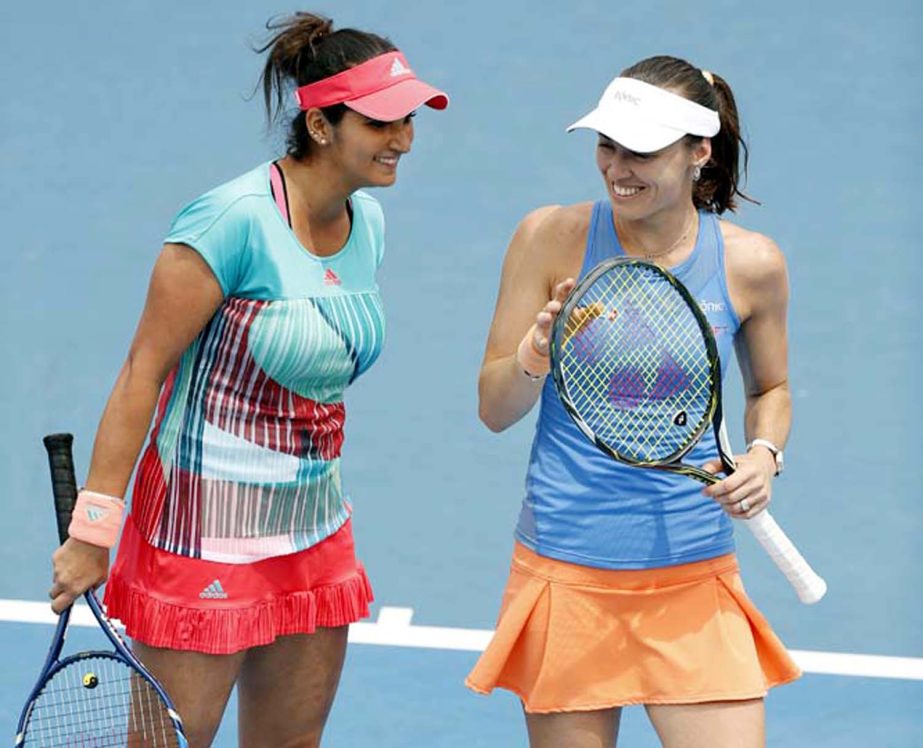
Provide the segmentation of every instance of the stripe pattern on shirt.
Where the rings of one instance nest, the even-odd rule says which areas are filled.
[[[157,547],[178,554],[239,564],[308,548],[336,531],[349,517],[349,507],[341,485],[339,463],[346,414],[342,398],[345,387],[370,366],[380,353],[384,328],[383,313],[377,291],[332,296],[274,301],[228,298],[170,374],[161,394],[151,441],[139,465],[135,488],[135,519],[143,534]]]

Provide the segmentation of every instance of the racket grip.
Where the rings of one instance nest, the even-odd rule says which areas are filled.
[[[56,514],[57,525],[60,542],[64,543],[68,537],[68,529],[77,496],[77,487],[72,453],[73,435],[66,433],[46,435],[43,440],[48,456]]]
[[[743,521],[777,566],[788,579],[801,601],[806,604],[813,604],[822,599],[827,590],[826,582],[811,567],[767,510]]]

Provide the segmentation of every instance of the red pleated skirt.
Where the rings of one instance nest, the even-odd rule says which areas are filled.
[[[103,598],[109,615],[123,622],[128,636],[150,646],[215,654],[228,654],[270,643],[280,636],[313,633],[317,627],[340,627],[368,616],[373,593],[362,564],[356,559],[350,519],[333,535],[304,551],[244,564],[228,564],[192,558],[156,549],[143,537],[129,516],[126,522]]]

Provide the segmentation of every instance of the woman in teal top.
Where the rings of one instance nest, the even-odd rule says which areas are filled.
[[[352,29],[334,30],[329,19],[302,12],[273,26],[263,78],[268,113],[279,115],[292,86],[300,109],[289,130],[287,155],[215,188],[187,205],[174,220],[154,269],[147,301],[131,350],[112,393],[98,431],[86,488],[116,500],[123,496],[153,416],[153,429],[137,468],[132,504],[110,575],[108,548],[71,537],[54,556],[53,608],[59,612],[87,588],[108,579],[105,600],[109,614],[122,620],[139,656],[172,696],[194,747],[211,744],[233,685],[238,685],[241,745],[318,745],[343,664],[348,625],[367,614],[372,591],[352,546],[351,505],[339,477],[346,387],[371,366],[382,348],[384,319],[375,276],[384,252],[384,224],[380,204],[360,188],[393,185],[400,158],[412,149],[414,110],[424,104],[444,109],[448,97],[417,79],[405,57],[385,38]]]

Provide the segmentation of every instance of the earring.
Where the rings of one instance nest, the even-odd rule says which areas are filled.
[[[318,133],[312,133],[312,138],[320,145],[326,145],[327,142],[325,138]]]
[[[693,182],[698,182],[701,176],[702,166],[696,165],[693,172]]]

